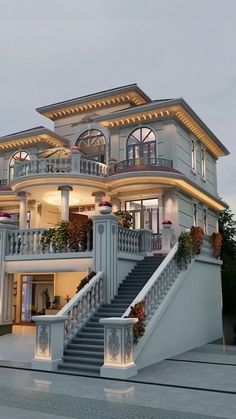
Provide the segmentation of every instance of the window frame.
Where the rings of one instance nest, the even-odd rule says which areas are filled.
[[[146,158],[149,160],[155,159],[156,161],[157,155],[157,137],[156,133],[154,129],[150,127],[145,125],[141,125],[133,129],[129,134],[127,138],[126,145],[126,160],[133,160]],[[155,139],[151,140],[146,141],[151,133],[152,135],[153,133],[154,138]],[[138,132],[139,131],[140,131],[139,138],[135,137],[134,133]],[[152,143],[154,146],[154,153],[150,152],[151,147]],[[146,129],[150,131],[145,135],[142,131]],[[147,156],[144,155],[145,147],[148,151]],[[134,156],[136,152],[136,147],[138,151],[138,157]],[[133,157],[129,157],[130,151],[131,149],[132,151]],[[129,144],[130,143],[133,139],[133,142]]]

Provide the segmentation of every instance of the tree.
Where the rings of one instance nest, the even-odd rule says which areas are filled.
[[[223,260],[222,273],[222,281],[223,303],[223,309],[224,313],[236,313],[236,222],[234,219],[234,215],[230,209],[226,209],[220,213],[219,222],[219,230],[223,238],[221,254],[221,259]]]

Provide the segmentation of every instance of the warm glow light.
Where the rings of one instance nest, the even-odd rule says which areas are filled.
[[[51,205],[58,206],[62,205],[61,204],[61,192],[59,191],[51,191],[53,192],[48,192],[43,195],[43,201]],[[72,206],[77,205],[80,203],[80,199],[78,194],[76,192],[72,191],[69,196],[69,206]]]

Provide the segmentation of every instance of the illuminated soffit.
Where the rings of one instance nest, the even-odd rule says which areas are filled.
[[[133,124],[144,123],[158,119],[163,119],[173,117],[179,121],[191,132],[211,151],[213,155],[217,157],[224,156],[226,153],[222,149],[207,133],[184,109],[181,105],[170,106],[166,105],[166,106],[150,109],[145,111],[144,109],[140,112],[138,112],[137,108],[133,110],[133,113],[128,110],[127,115],[117,116],[115,114],[108,117],[110,118],[98,121],[106,128],[120,127]]]
[[[39,113],[40,113],[52,120],[56,120],[70,116],[93,111],[105,108],[109,108],[113,106],[117,106],[125,104],[129,104],[135,107],[147,103],[147,101],[143,98],[141,94],[140,94],[134,90],[129,92],[126,94],[111,95],[102,99],[93,100],[82,103],[79,102],[72,105],[65,105],[64,107],[58,106],[58,109],[55,104],[54,110],[48,111],[40,110],[40,108],[37,109]]]

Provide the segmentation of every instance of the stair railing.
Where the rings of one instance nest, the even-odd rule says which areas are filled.
[[[151,277],[140,292],[135,298],[122,316],[123,318],[128,316],[130,312],[132,306],[141,301],[144,300],[145,320],[145,324],[147,325],[161,302],[174,282],[180,270],[177,264],[175,257],[178,247],[178,243],[176,243]]]
[[[68,316],[67,320],[65,320],[64,339],[64,345],[66,346],[69,342],[72,339],[104,301],[104,283],[103,272],[98,272],[74,297],[57,313],[56,317],[61,317]]]

